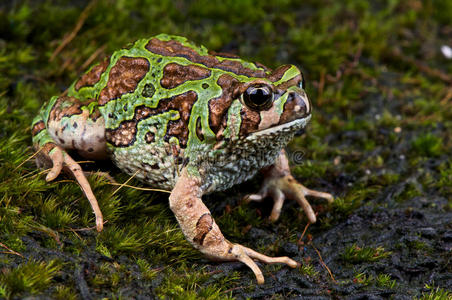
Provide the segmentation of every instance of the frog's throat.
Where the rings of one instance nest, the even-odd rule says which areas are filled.
[[[253,133],[246,137],[246,139],[253,139],[261,138],[267,136],[272,136],[276,134],[293,133],[305,127],[311,118],[311,114],[305,118],[302,118],[298,119],[276,126],[272,127],[259,131]]]

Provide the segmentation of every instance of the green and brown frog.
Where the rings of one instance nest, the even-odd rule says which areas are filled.
[[[316,217],[305,196],[317,196],[332,201],[331,194],[311,190],[298,183],[291,175],[286,155],[283,149],[298,131],[306,126],[311,117],[311,105],[305,92],[303,76],[299,69],[292,65],[284,65],[273,71],[260,64],[246,61],[232,55],[210,52],[205,47],[196,45],[183,37],[162,34],[151,38],[138,40],[130,48],[119,50],[102,62],[94,66],[70,86],[67,95],[52,98],[45,104],[32,124],[33,143],[39,154],[37,159],[38,165],[52,166],[46,181],[54,180],[64,168],[74,176],[88,199],[95,214],[97,230],[103,229],[103,217],[95,197],[81,167],[68,154],[67,150],[76,150],[84,157],[92,159],[111,159],[120,169],[153,187],[171,190],[169,204],[187,240],[209,258],[222,261],[241,261],[251,268],[260,284],[264,282],[263,274],[254,260],[266,263],[283,263],[295,268],[298,263],[287,257],[268,257],[244,246],[230,242],[223,235],[201,198],[203,194],[225,189],[249,179],[261,169],[265,177],[260,193],[247,196],[248,201],[259,201],[268,196],[275,200],[270,219],[278,220],[284,200],[289,198],[297,201],[305,212],[310,222],[316,222]]]

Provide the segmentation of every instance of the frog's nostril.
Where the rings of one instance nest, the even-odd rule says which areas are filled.
[[[279,124],[283,124],[297,119],[304,118],[308,117],[311,112],[311,106],[308,98],[305,93],[301,92],[302,93],[296,92],[289,92],[286,101],[284,105],[283,113],[281,115],[280,119]]]
[[[311,106],[309,100],[305,94],[300,94],[295,92],[291,92],[288,96],[287,103],[291,103],[291,105],[293,112],[294,113],[299,116],[306,116],[310,114]]]

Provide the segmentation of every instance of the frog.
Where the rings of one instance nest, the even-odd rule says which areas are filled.
[[[102,231],[104,224],[102,213],[84,171],[70,155],[74,152],[90,160],[110,160],[121,170],[152,187],[170,191],[169,205],[186,239],[209,259],[216,261],[240,261],[250,268],[259,284],[264,284],[264,276],[256,262],[269,264],[280,263],[296,268],[299,264],[287,256],[271,257],[225,238],[201,197],[206,194],[227,189],[251,178],[259,172],[263,174],[263,184],[257,193],[245,196],[245,202],[255,201],[259,202],[268,197],[274,202],[269,221],[277,222],[286,199],[296,200],[311,223],[316,222],[316,215],[305,196],[314,196],[333,202],[332,194],[309,189],[297,181],[291,173],[285,147],[299,131],[304,129],[311,117],[312,105],[306,93],[304,77],[298,66],[287,64],[273,70],[259,63],[245,60],[236,55],[212,51],[181,36],[162,34],[150,38],[140,39],[117,51],[94,66],[72,83],[66,93],[53,97],[43,105],[31,126],[33,145],[37,152],[36,159],[38,167],[49,167],[45,180],[53,181],[63,170],[75,178],[93,210],[97,231]]]

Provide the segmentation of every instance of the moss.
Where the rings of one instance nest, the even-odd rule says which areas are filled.
[[[364,272],[360,272],[362,273],[357,273],[354,277],[353,282],[357,283],[364,286],[373,285],[377,286],[377,287],[385,289],[393,289],[396,285],[396,281],[392,279],[391,279],[390,275],[386,274],[379,274],[376,276],[370,275]]]
[[[345,251],[342,255],[342,259],[347,262],[353,263],[372,262],[380,260],[389,257],[392,253],[389,251],[385,251],[384,247],[377,247],[375,248],[367,246],[363,247],[360,247],[354,244],[345,249]]]
[[[143,259],[138,259],[136,262],[139,267],[139,268],[142,273],[144,279],[146,280],[150,280],[154,279],[160,270],[161,272],[161,268],[157,268],[153,269],[152,266],[147,260]]]
[[[390,275],[386,274],[378,274],[378,276],[376,278],[376,284],[378,287],[392,289],[396,286],[396,280],[392,279]]]
[[[62,204],[58,203],[61,202],[55,198],[51,198],[46,200],[41,207],[41,220],[44,225],[51,228],[56,229],[60,229],[65,227],[72,223],[75,219],[75,214],[66,208],[57,208]]]
[[[164,281],[157,290],[157,297],[164,299],[168,297],[176,299],[229,299],[231,298],[229,294],[224,292],[230,284],[238,280],[239,278],[236,272],[218,278],[218,283],[212,284],[208,286],[202,286],[201,284],[207,281],[212,274],[202,270],[192,270],[188,271],[186,266],[182,265],[174,272],[168,273],[168,277]]]
[[[367,273],[361,272],[363,273],[358,273],[354,276],[353,281],[354,283],[358,283],[358,284],[366,286],[372,283],[374,280],[373,276],[369,275],[365,274]]]
[[[9,298],[24,292],[32,294],[37,294],[43,291],[50,286],[54,277],[62,267],[61,263],[55,260],[52,260],[48,262],[43,262],[31,261],[20,264],[17,268],[8,270],[0,275],[0,282],[1,284],[0,293]]]
[[[337,197],[331,206],[332,206],[334,212],[335,218],[344,218],[357,208],[361,206],[363,202],[373,197],[379,191],[380,187],[378,186],[362,186],[361,184],[357,184],[343,197]]]
[[[55,287],[55,291],[53,294],[54,299],[63,300],[74,300],[78,299],[77,294],[74,290],[74,289],[68,286],[62,285],[58,285]]]
[[[408,247],[411,249],[413,249],[424,252],[434,252],[434,249],[428,244],[424,241],[417,239],[413,240],[411,240],[406,242],[407,247]]]
[[[300,272],[304,275],[314,278],[316,278],[319,274],[319,273],[311,263],[307,262],[308,263],[303,262],[300,268]]]
[[[419,184],[417,184],[414,182],[409,182],[403,186],[403,189],[396,195],[395,200],[395,201],[402,202],[408,200],[406,199],[411,199],[418,196],[422,195],[422,189]]]
[[[426,288],[430,291],[428,292],[423,292],[421,296],[415,299],[424,300],[450,300],[452,297],[452,292],[442,288],[438,287],[436,287],[436,288],[432,286],[426,285]]]
[[[431,157],[432,156],[439,156],[442,152],[442,143],[443,143],[441,138],[430,133],[427,133],[427,134],[420,136],[416,138],[412,141],[412,148],[415,154],[417,154],[423,156]]]

